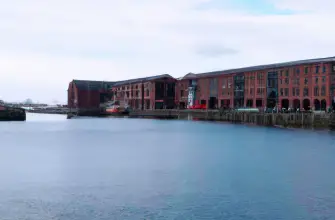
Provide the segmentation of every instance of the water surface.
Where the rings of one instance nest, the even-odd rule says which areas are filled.
[[[168,219],[197,219],[266,220],[285,219],[290,220],[307,219],[335,219],[335,177],[334,173],[335,161],[335,134],[327,132],[317,132],[305,130],[291,130],[216,123],[162,120],[126,119],[105,119],[89,118],[66,120],[65,116],[28,114],[26,122],[0,122],[0,220],[55,220]]]

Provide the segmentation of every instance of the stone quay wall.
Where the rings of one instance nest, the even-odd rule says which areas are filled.
[[[197,120],[218,121],[222,121],[234,123],[252,124],[264,126],[277,126],[281,127],[304,128],[320,128],[324,129],[335,128],[335,113],[326,113],[322,112],[318,113],[264,113],[242,112],[225,112],[217,110],[154,110],[150,111],[144,110],[146,111],[134,111],[129,114],[130,117],[137,118],[172,118],[176,119]]]

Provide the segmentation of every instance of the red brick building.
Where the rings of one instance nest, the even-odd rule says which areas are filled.
[[[99,108],[99,105],[110,98],[109,95],[109,90],[114,83],[115,82],[96,81],[74,80],[69,83],[68,92],[68,108],[84,109]]]
[[[276,107],[283,108],[293,108],[323,110],[334,105],[335,87],[335,57],[305,60],[250,67],[220,71],[196,74],[189,74],[179,79],[176,87],[176,101],[180,106],[187,105],[193,105],[197,103],[206,104],[207,108],[211,109],[219,107],[235,107],[272,108]]]
[[[175,87],[177,79],[167,74],[155,76],[128,80],[127,80],[114,83],[110,89],[110,92],[113,100],[126,103],[133,109],[159,109],[168,108],[170,109],[175,107]]]

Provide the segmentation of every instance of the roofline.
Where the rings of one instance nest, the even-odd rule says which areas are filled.
[[[198,73],[190,77],[186,77],[189,73],[185,75],[182,79],[202,78],[205,77],[212,77],[220,75],[231,74],[236,74],[245,72],[260,71],[272,69],[278,69],[300,65],[303,65],[317,63],[324,63],[335,62],[335,58],[334,56],[332,57],[318,58],[301,60],[285,62],[269,64],[252,66],[238,68],[230,69],[215,71],[208,72]]]

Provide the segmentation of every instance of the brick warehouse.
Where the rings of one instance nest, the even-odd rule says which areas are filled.
[[[121,81],[113,82],[97,81],[74,80],[69,83],[68,92],[68,107],[78,109],[98,109],[102,103],[110,101],[117,101],[124,102],[131,106],[134,109],[149,109],[174,108],[175,104],[175,91],[176,79],[167,74],[155,76]]]
[[[114,83],[110,91],[111,91],[113,99],[118,101],[127,103],[133,109],[141,109],[145,110],[154,109],[159,109],[166,108],[171,109],[175,107],[175,86],[177,80],[168,74],[163,74],[165,75],[160,75],[149,77],[127,80]]]
[[[335,72],[335,57],[305,60],[250,67],[196,74],[190,73],[179,79],[176,88],[176,102],[179,102],[179,106],[199,104],[205,104],[208,109],[213,109],[219,107],[226,107],[235,108],[237,107],[272,108],[276,106],[280,108],[299,108],[321,110],[334,106]]]
[[[69,107],[80,108],[97,108],[102,103],[115,98],[120,101],[124,100],[135,109],[185,108],[193,105],[200,104],[204,105],[207,109],[246,107],[263,108],[267,107],[272,108],[276,106],[280,108],[299,108],[321,110],[334,106],[335,86],[335,57],[323,58],[264,65],[196,74],[190,73],[178,79],[175,79],[169,75],[162,75],[116,82],[86,81],[74,80],[69,84],[68,95],[68,103]]]

